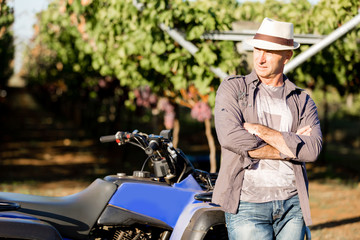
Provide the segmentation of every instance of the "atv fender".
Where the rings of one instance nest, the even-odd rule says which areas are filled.
[[[216,226],[223,225],[224,231],[226,231],[226,226],[224,213],[221,209],[220,207],[214,207],[210,208],[202,208],[195,212],[184,232],[184,233],[181,239],[184,240],[193,239],[200,240],[204,239],[204,238],[210,229]]]
[[[6,217],[0,217],[0,238],[22,239],[41,240],[62,240],[62,238],[56,229],[51,225],[42,221],[33,219],[16,218]]]

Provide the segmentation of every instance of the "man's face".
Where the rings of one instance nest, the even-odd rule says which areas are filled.
[[[288,62],[292,55],[292,51],[290,50],[267,50],[256,48],[254,48],[253,57],[254,55],[254,68],[256,72],[260,79],[260,80],[265,79],[271,79],[278,75],[283,73],[284,65]]]

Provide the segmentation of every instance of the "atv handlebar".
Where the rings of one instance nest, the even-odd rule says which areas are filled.
[[[163,178],[168,184],[179,182],[190,174],[192,174],[195,179],[200,185],[203,188],[208,190],[214,188],[210,174],[204,171],[195,169],[184,153],[179,149],[175,149],[172,143],[172,134],[171,130],[164,130],[160,132],[160,135],[148,134],[136,131],[131,132],[118,132],[114,135],[109,135],[100,137],[100,142],[104,143],[111,142],[115,142],[119,145],[130,144],[134,145],[142,149],[148,157],[144,162],[145,164],[149,158],[150,159],[154,174],[157,179]]]
[[[119,144],[120,145],[127,143],[129,143],[137,146],[143,149],[148,156],[154,155],[154,151],[155,151],[161,148],[162,144],[168,144],[172,142],[166,137],[169,135],[164,134],[164,136],[162,135],[147,134],[139,132],[136,130],[132,132],[125,132],[119,131],[114,135],[109,135],[100,137],[100,142],[102,143],[115,142]]]
[[[112,142],[116,142],[121,145],[122,144],[123,144],[128,140],[134,137],[137,133],[137,131],[131,132],[133,133],[119,131],[114,135],[109,135],[100,137],[100,142],[103,143]]]
[[[152,155],[155,149],[156,151],[159,147],[159,143],[158,141],[154,139],[153,141],[152,139],[149,143],[148,147],[145,148],[145,153],[148,155]]]

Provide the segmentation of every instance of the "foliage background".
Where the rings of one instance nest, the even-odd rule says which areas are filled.
[[[14,53],[13,36],[12,32],[10,28],[14,21],[14,14],[13,9],[6,5],[6,1],[0,0],[0,47],[1,45],[0,52],[0,87],[4,87],[9,79],[13,72],[13,64]]]
[[[181,96],[180,91],[193,86],[202,94],[210,96],[208,101],[211,107],[214,102],[214,91],[221,81],[209,70],[209,66],[219,67],[228,74],[249,72],[242,56],[235,51],[234,41],[213,41],[200,39],[204,32],[229,30],[234,21],[242,20],[260,22],[266,16],[283,21],[290,21],[294,23],[296,33],[326,35],[358,14],[359,2],[355,0],[346,1],[324,0],[313,6],[306,0],[284,2],[273,0],[268,0],[263,3],[255,2],[238,3],[230,0],[226,1],[138,1],[139,10],[132,1],[58,0],[52,2],[47,10],[39,14],[39,23],[36,27],[36,35],[34,39],[36,46],[31,53],[24,73],[30,85],[51,85],[62,90],[57,93],[77,97],[84,93],[78,90],[85,90],[89,98],[99,98],[98,89],[112,81],[117,81],[116,86],[130,90],[125,93],[113,87],[114,95],[123,96],[129,100],[124,103],[130,108],[135,98],[133,90],[141,86],[148,85],[157,96]],[[311,89],[323,89],[327,87],[335,87],[341,96],[347,97],[359,93],[359,28],[356,28],[288,75],[298,84]],[[199,49],[194,57],[158,27],[162,23],[178,30]],[[309,46],[304,44],[296,54],[306,50]]]
[[[233,0],[219,1],[215,0],[203,1],[161,0],[118,1],[80,0],[55,0],[49,5],[48,9],[38,14],[39,21],[35,26],[34,47],[28,50],[26,62],[21,74],[27,81],[28,85],[47,106],[74,120],[79,126],[87,128],[96,136],[119,129],[130,128],[136,124],[146,126],[155,132],[164,127],[173,128],[179,119],[182,127],[180,134],[186,135],[199,129],[204,130],[204,125],[196,121],[210,121],[209,109],[214,105],[215,92],[221,80],[210,70],[210,66],[219,68],[229,74],[244,74],[250,71],[245,54],[236,52],[235,41],[212,41],[201,38],[202,34],[209,32],[231,30],[233,22],[242,21],[261,22],[265,16],[278,20],[293,22],[296,34],[314,34],[327,35],[359,13],[360,1],[322,0],[313,6],[307,0],[291,1],[266,0],[262,3],[256,2],[248,2],[240,3]],[[325,140],[323,159],[328,152],[328,159],[333,156],[333,149],[341,147],[348,148],[352,159],[360,145],[358,122],[360,106],[359,91],[359,27],[357,27],[288,74],[293,81],[311,93],[319,108]],[[160,24],[176,29],[190,42],[199,49],[194,56],[159,28]],[[2,12],[11,12],[1,15],[2,26],[9,26],[13,20],[11,11],[2,7]],[[302,45],[295,53],[295,57],[300,53],[308,49],[309,45]],[[9,56],[0,59],[9,62]],[[5,53],[11,56],[11,49]],[[5,41],[5,34],[0,40]],[[205,124],[207,130],[210,124]],[[141,122],[132,125],[136,121]]]

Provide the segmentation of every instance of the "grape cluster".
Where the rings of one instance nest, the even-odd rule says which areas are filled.
[[[136,98],[136,102],[137,106],[142,106],[146,108],[152,108],[156,107],[157,100],[157,96],[155,94],[151,93],[151,90],[149,86],[143,86],[145,87],[141,87],[134,90],[134,94]]]
[[[212,112],[210,107],[207,103],[200,101],[196,103],[195,103],[191,110],[191,114],[192,118],[193,118],[199,121],[199,122],[203,122],[207,119],[211,119],[212,115]]]
[[[176,117],[175,109],[174,105],[166,98],[161,98],[158,103],[158,106],[159,110],[164,111],[164,124],[166,128],[167,129],[171,129],[174,127],[175,115]]]

